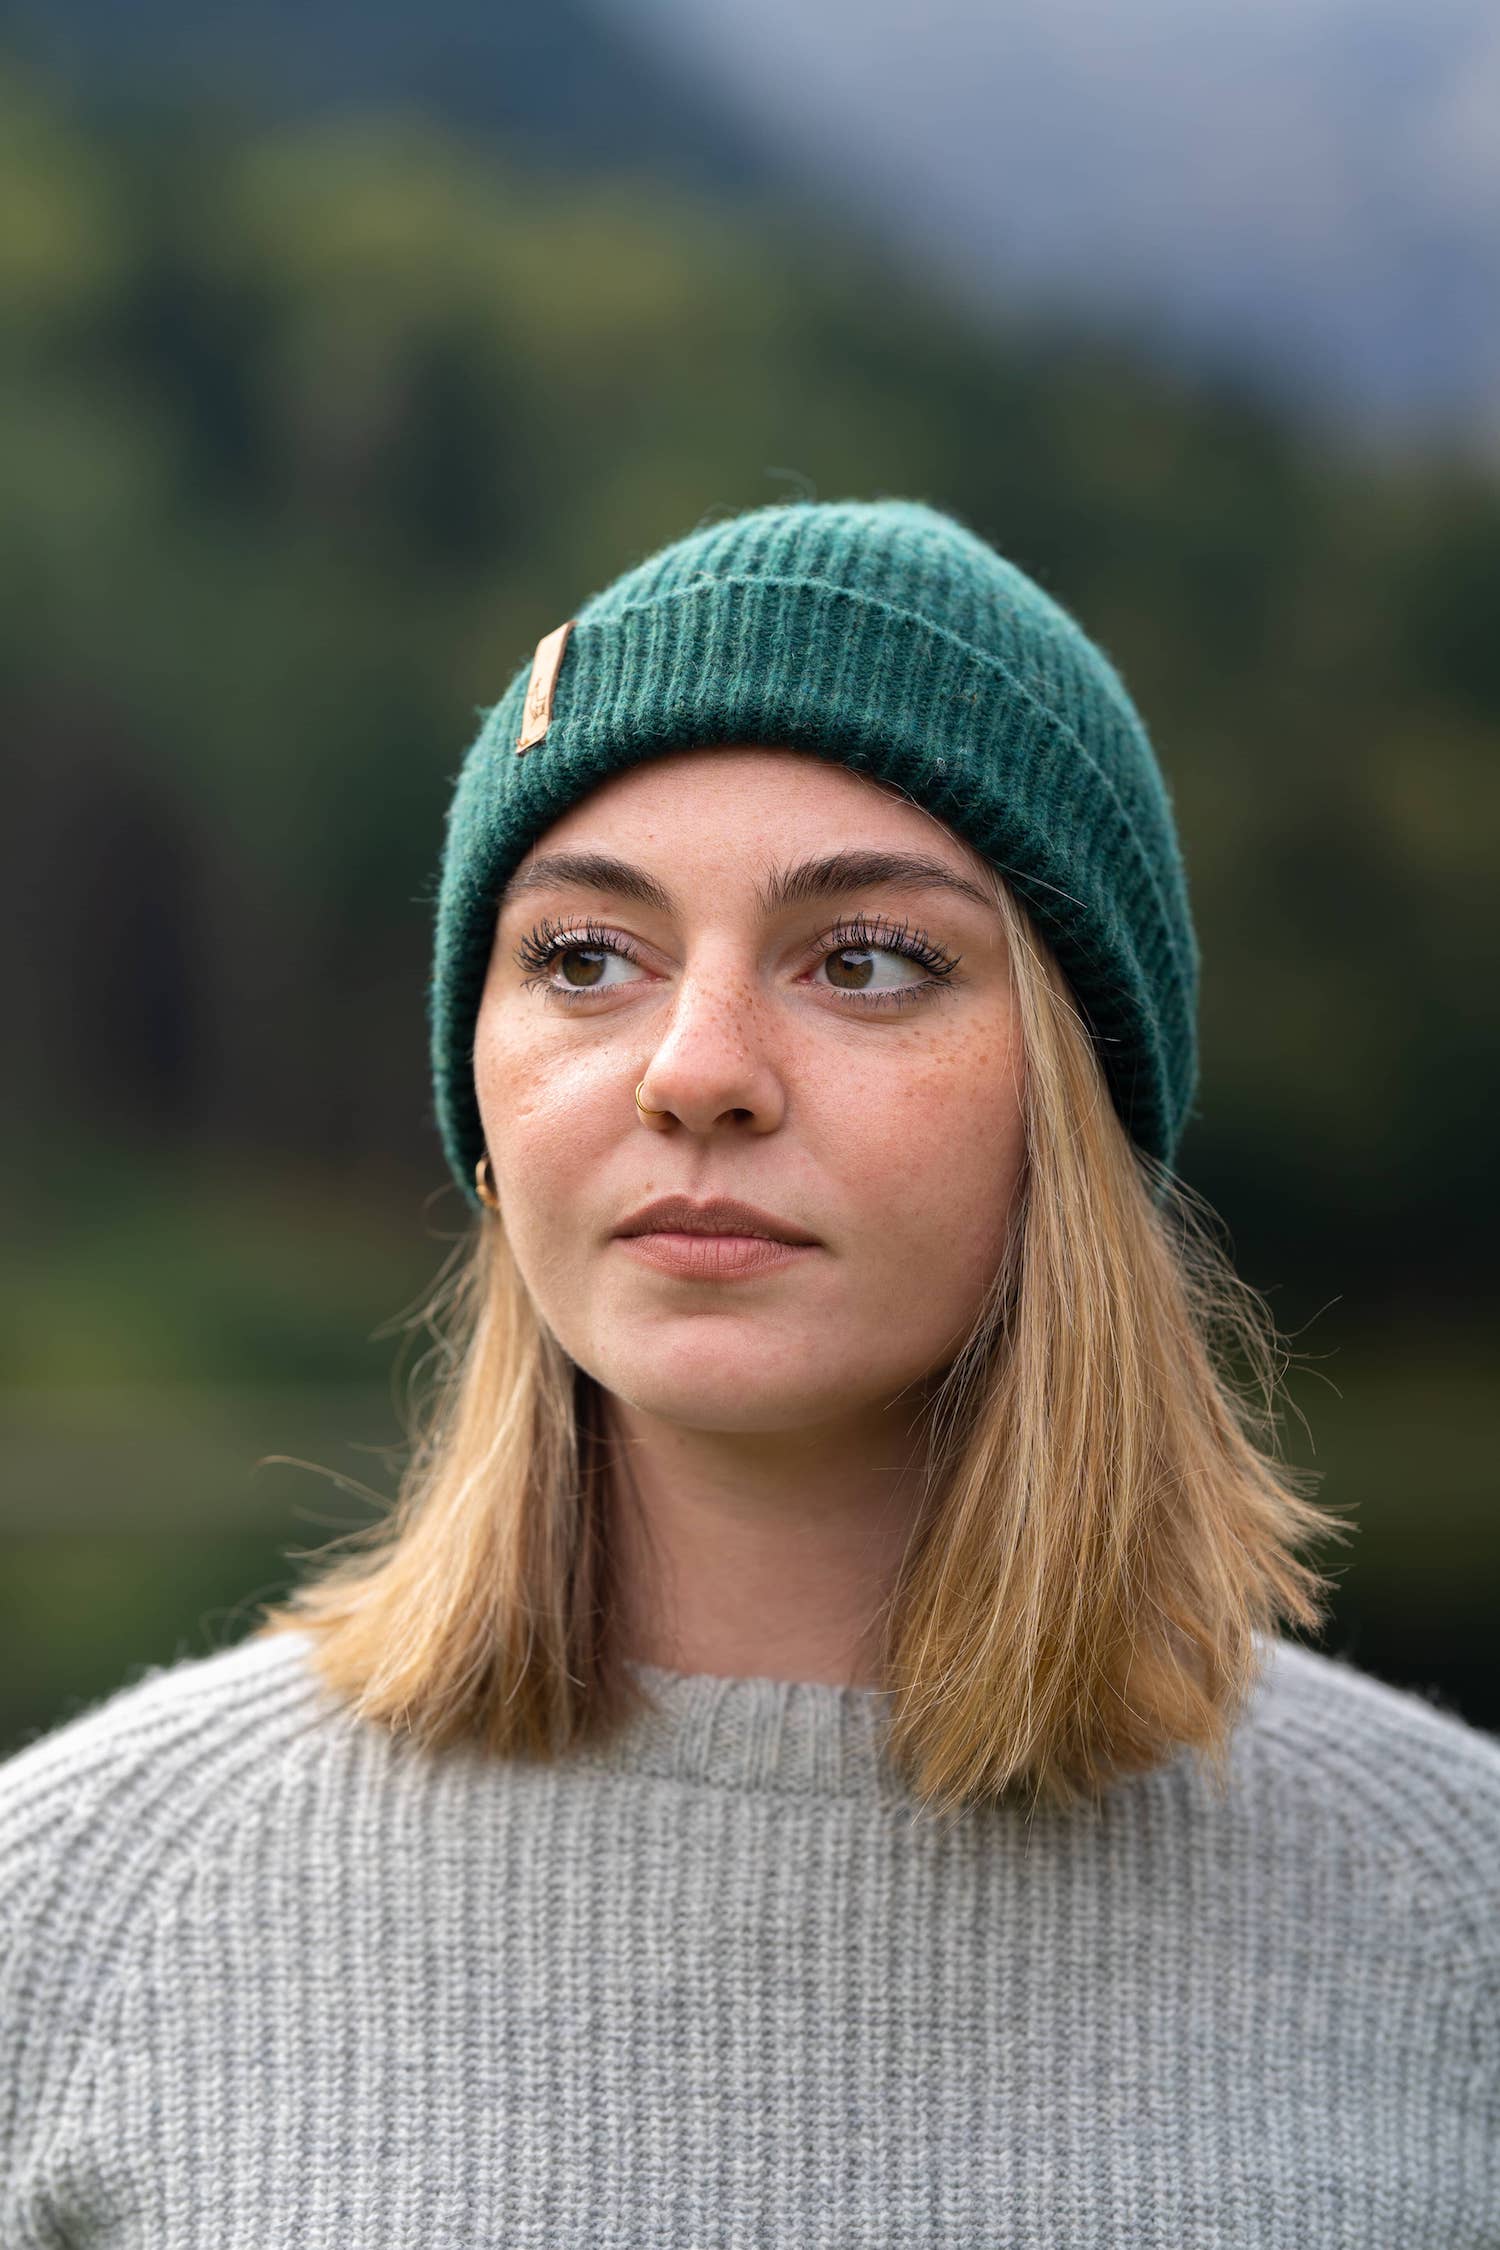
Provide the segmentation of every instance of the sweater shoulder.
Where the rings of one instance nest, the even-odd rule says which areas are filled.
[[[1279,1638],[1271,1642],[1246,1715],[1255,1754],[1287,1787],[1296,1787],[1368,1854],[1383,1861],[1393,1875],[1430,1897],[1444,1896],[1458,1910],[1492,1917],[1500,1903],[1500,1739],[1441,1706],[1432,1693],[1394,1686],[1359,1668],[1345,1656]]]
[[[275,1798],[275,1783],[336,1708],[307,1662],[308,1636],[288,1632],[154,1667],[12,1753],[0,1766],[0,2231],[6,2241],[42,2239],[26,2226],[55,2150],[88,2105],[90,2074],[113,1995],[163,1912],[205,1861],[227,1822]]]
[[[199,1833],[206,1812],[218,1813],[328,1717],[324,1690],[306,1663],[308,1636],[289,1632],[146,1668],[143,1673],[0,1760],[0,1927],[11,1955],[86,1900],[108,1899],[117,1930],[172,1860],[174,1843],[187,1843]]]
[[[199,1756],[234,1765],[238,1756],[297,1731],[319,1715],[324,1693],[306,1661],[310,1636],[286,1631],[264,1639],[250,1638],[210,1653],[145,1666],[135,1677],[11,1752],[0,1764],[0,1836],[8,1847],[86,1791],[125,1780],[135,1771],[171,1759],[192,1764]]]

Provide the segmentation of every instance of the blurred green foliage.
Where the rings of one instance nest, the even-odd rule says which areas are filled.
[[[464,1217],[443,1173],[428,1102],[423,994],[443,813],[465,746],[540,634],[633,561],[700,521],[772,498],[910,493],[955,510],[1071,606],[1120,664],[1152,728],[1175,799],[1204,956],[1203,1083],[1180,1168],[1226,1219],[1238,1263],[1298,1342],[1342,1369],[1344,1433],[1324,1495],[1359,1513],[1339,1615],[1391,1672],[1407,1657],[1497,1725],[1500,1694],[1480,1652],[1497,1548],[1489,1418],[1498,1210],[1489,1182],[1500,1060],[1495,847],[1500,831],[1500,492],[1473,463],[1332,451],[1228,371],[1190,379],[1128,339],[1005,317],[977,325],[848,230],[794,209],[737,213],[634,178],[572,181],[403,113],[254,128],[204,109],[87,115],[17,65],[0,72],[0,563],[0,694],[11,752],[0,873],[15,929],[0,961],[10,1057],[0,1097],[11,1249],[0,1319],[6,1668],[0,1718],[13,1732],[272,1579],[299,1531],[288,1509],[222,1513],[238,1471],[178,1443],[197,1396],[231,1399],[250,1454],[277,1449],[266,1408],[305,1393],[325,1462],[388,1375],[379,1326],[427,1283]],[[92,1395],[123,1413],[115,1456],[79,1433],[77,1403]],[[1303,1402],[1318,1432],[1332,1393]]]

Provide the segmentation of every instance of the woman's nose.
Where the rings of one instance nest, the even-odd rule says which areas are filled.
[[[636,1086],[637,1106],[648,1123],[663,1115],[676,1118],[698,1130],[705,1130],[725,1114],[774,1116],[780,1112],[779,1073],[770,1050],[767,1025],[751,973],[742,963],[738,968],[700,967],[682,981],[673,997],[670,1023],[645,1059],[645,1069]]]

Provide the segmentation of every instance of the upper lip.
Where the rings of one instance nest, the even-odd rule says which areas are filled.
[[[626,1219],[616,1230],[619,1236],[632,1236],[650,1232],[682,1232],[705,1235],[722,1234],[746,1235],[797,1244],[815,1244],[818,1238],[803,1228],[749,1204],[731,1198],[717,1197],[698,1202],[682,1195],[672,1195],[652,1201]]]

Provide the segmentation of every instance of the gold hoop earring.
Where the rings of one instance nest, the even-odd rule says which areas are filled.
[[[647,1119],[666,1117],[669,1113],[664,1110],[653,1110],[646,1107],[641,1101],[641,1088],[645,1081],[640,1081],[635,1090],[635,1103],[640,1114]]]
[[[493,1183],[488,1151],[476,1163],[475,1171],[476,1191],[480,1199],[489,1209],[499,1211],[499,1199]]]

